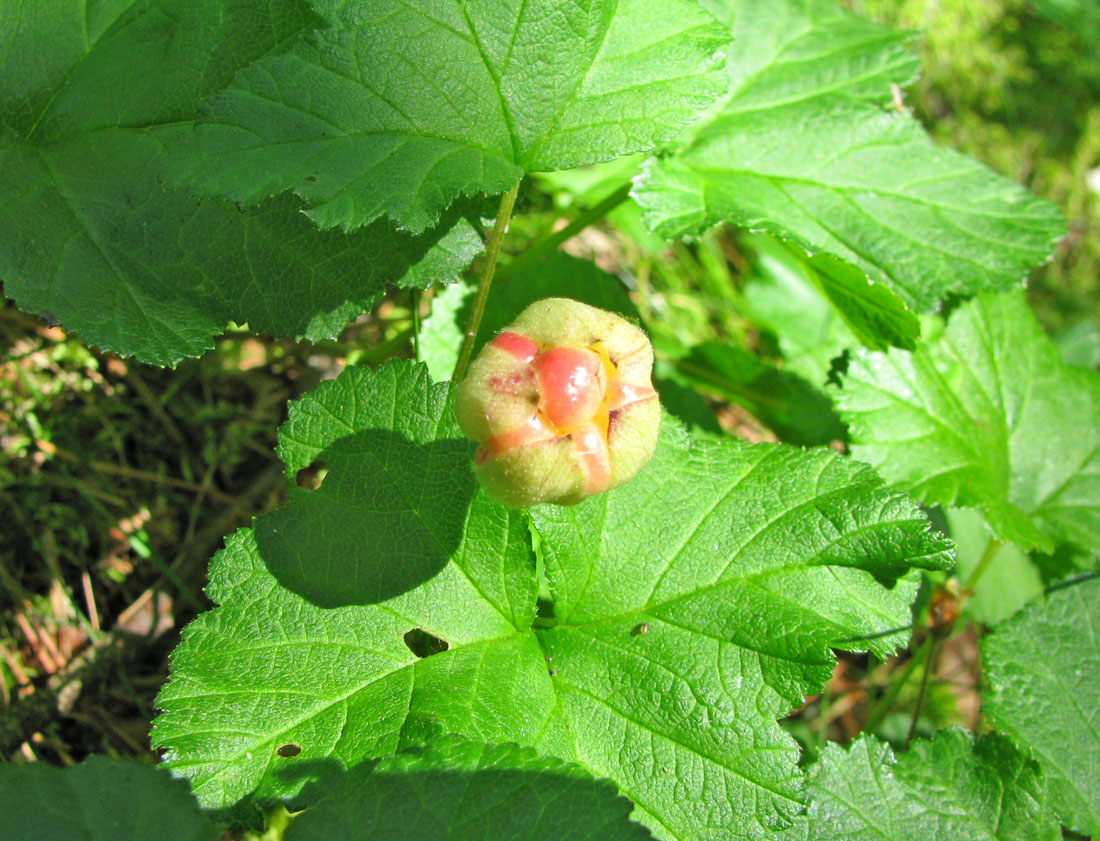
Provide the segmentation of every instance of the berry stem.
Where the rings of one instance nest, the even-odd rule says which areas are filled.
[[[462,346],[452,379],[456,384],[462,381],[468,369],[475,341],[481,322],[503,240],[519,190],[519,182],[502,197],[499,212],[487,248],[486,257],[475,301]]]

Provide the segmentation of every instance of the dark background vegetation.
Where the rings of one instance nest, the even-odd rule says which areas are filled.
[[[430,294],[418,301],[400,291],[348,328],[338,342],[310,345],[253,336],[245,329],[228,331],[208,355],[167,371],[88,349],[79,339],[6,303],[0,311],[0,754],[4,760],[70,765],[93,753],[152,758],[148,737],[156,693],[167,677],[167,659],[185,623],[210,605],[202,591],[207,563],[228,533],[280,505],[286,480],[272,448],[288,402],[346,366],[413,354],[413,306],[429,311]],[[851,0],[852,8],[893,27],[916,29],[926,72],[904,98],[938,141],[965,151],[1056,202],[1067,216],[1070,232],[1049,264],[1033,273],[1031,300],[1048,331],[1076,337],[1094,354],[1100,292],[1100,4],[1085,0]],[[922,608],[912,651],[884,663],[845,654],[828,689],[787,722],[811,757],[826,738],[848,740],[866,727],[895,742],[904,740],[919,706],[918,731],[956,722],[973,727],[978,711],[975,628],[953,627],[955,606],[946,590]],[[628,270],[642,312],[656,295],[666,303],[663,325],[688,345],[719,337],[739,341],[748,351],[774,355],[742,304],[737,287],[751,260],[727,231],[668,249],[653,260],[610,225],[587,231],[566,245],[612,271]],[[507,247],[512,253],[562,221],[551,197],[530,189]],[[716,415],[729,432],[755,441],[783,434],[751,411],[714,400]],[[935,642],[939,661],[928,684],[911,678]]]

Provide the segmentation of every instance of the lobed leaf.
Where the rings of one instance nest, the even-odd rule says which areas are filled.
[[[421,743],[444,730],[481,742],[518,742],[612,780],[638,807],[636,816],[661,838],[757,838],[791,821],[800,803],[797,745],[774,722],[827,680],[835,661],[829,647],[867,647],[884,654],[903,640],[916,584],[910,566],[941,568],[949,563],[949,545],[900,493],[883,488],[874,473],[831,452],[692,441],[668,423],[655,459],[634,482],[568,509],[543,506],[532,510],[553,593],[556,627],[534,622],[538,590],[526,516],[491,503],[472,483],[470,444],[457,440],[447,384],[432,385],[422,367],[393,362],[375,372],[352,368],[294,405],[279,442],[290,476],[309,465],[328,468],[319,490],[290,489],[289,506],[235,535],[212,563],[209,596],[221,605],[192,623],[172,660],[173,677],[161,693],[154,737],[171,769],[190,778],[200,802],[215,808],[272,797],[309,803],[308,783],[326,786],[362,762]],[[402,638],[416,628],[441,642],[415,654]],[[278,752],[288,742],[302,750],[289,759]]]
[[[211,564],[210,598],[223,605],[190,625],[173,659],[174,677],[161,692],[153,737],[168,748],[168,766],[188,776],[201,803],[222,807],[247,797],[289,797],[308,781],[291,775],[295,767],[330,758],[336,771],[394,751],[441,721],[473,738],[508,732],[529,743],[540,722],[540,685],[545,708],[551,705],[549,683],[533,637],[521,635],[533,620],[537,587],[524,517],[490,502],[477,488],[471,470],[472,446],[461,437],[449,401],[450,385],[432,385],[422,367],[390,362],[377,371],[353,367],[293,405],[278,446],[289,473],[320,464],[328,471],[316,491],[291,486],[288,507],[235,534]],[[451,650],[419,660],[402,638],[417,628],[445,642]],[[286,742],[302,747],[290,762],[276,752]],[[527,698],[528,709],[516,709],[518,698]]]
[[[913,353],[861,354],[854,359],[836,403],[850,426],[855,455],[880,469],[887,481],[899,484],[924,502],[981,508],[995,535],[1025,548],[1051,552],[1059,543],[1070,543],[1092,552],[1100,551],[1100,433],[1094,420],[1100,416],[1100,378],[1095,371],[1064,365],[1057,349],[1045,336],[1021,293],[981,296],[953,312],[942,339]]]
[[[81,839],[85,841],[146,841],[151,838],[167,841],[211,841],[220,836],[220,829],[202,813],[184,782],[173,779],[163,770],[136,762],[93,756],[79,765],[64,769],[40,763],[26,765],[0,764],[0,790],[4,804],[4,837],[10,841],[39,841],[43,839]]]
[[[908,114],[882,110],[891,97],[891,85],[911,82],[918,64],[905,45],[906,33],[891,32],[849,14],[829,0],[788,0],[764,5],[743,0],[713,0],[708,4],[731,28],[734,40],[730,56],[731,90],[720,106],[694,125],[675,154],[647,162],[633,192],[655,233],[668,237],[695,233],[722,221],[791,238],[813,252],[825,251],[848,262],[919,310],[933,310],[950,293],[969,295],[984,289],[1005,289],[1022,284],[1028,268],[1048,257],[1064,226],[1054,207],[961,154],[936,147]],[[865,303],[869,316],[882,308],[872,295]],[[878,335],[883,343],[895,340],[888,331]]]
[[[1053,805],[1065,824],[1084,835],[1100,835],[1100,709],[1095,700],[1100,697],[1100,579],[1095,577],[1053,591],[1045,598],[1032,603],[982,640],[981,648],[987,686],[982,714],[998,729],[1034,751],[1050,783]]]
[[[461,194],[499,194],[511,188],[525,172],[569,168],[647,149],[672,135],[725,88],[719,51],[729,36],[694,0],[668,0],[656,6],[643,0],[598,0],[585,4],[548,0],[518,0],[489,4],[393,0],[372,3],[327,1],[317,5],[332,25],[282,55],[263,60],[239,74],[231,86],[209,102],[193,148],[179,156],[176,176],[206,192],[249,204],[290,189],[306,199],[310,216],[322,227],[356,228],[384,215],[416,233],[435,224],[441,211]]]
[[[417,238],[382,222],[351,235],[318,232],[299,212],[299,202],[285,196],[244,214],[225,201],[194,199],[182,190],[166,190],[161,182],[168,149],[187,140],[201,98],[225,84],[251,60],[279,51],[318,22],[301,0],[257,4],[239,0],[165,0],[98,3],[43,0],[32,7],[9,3],[0,8],[0,29],[8,39],[0,80],[0,275],[5,293],[27,311],[54,317],[95,345],[158,364],[172,364],[205,351],[230,320],[278,335],[315,339],[330,337],[382,295],[387,282],[419,287],[455,278],[482,247],[474,228],[456,213],[436,230]]]
[[[812,841],[920,841],[933,838],[949,838],[955,841],[1057,841],[1063,836],[1052,809],[1047,784],[1037,764],[1005,737],[991,733],[977,740],[961,729],[940,730],[931,741],[918,740],[896,758],[888,745],[865,733],[847,749],[830,742],[809,774],[805,839]]]

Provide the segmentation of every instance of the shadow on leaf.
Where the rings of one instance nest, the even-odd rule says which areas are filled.
[[[295,807],[317,803],[297,819],[286,834],[287,841],[318,841],[337,837],[349,841],[444,841],[455,838],[526,838],[532,841],[580,841],[597,837],[609,841],[651,841],[652,836],[644,827],[628,820],[632,805],[610,781],[594,779],[580,768],[514,745],[483,745],[446,735],[421,748],[361,764],[347,772],[333,760],[289,762],[276,773],[295,786],[306,780],[307,786]]]
[[[415,588],[436,575],[445,566],[462,541],[468,510],[478,486],[471,470],[471,445],[463,439],[444,439],[421,445],[390,430],[368,430],[339,439],[316,458],[329,468],[322,485],[313,490],[290,486],[288,507],[259,519],[255,525],[256,542],[267,566],[282,585],[324,608],[381,602]]]

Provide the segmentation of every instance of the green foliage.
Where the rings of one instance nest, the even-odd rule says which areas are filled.
[[[1049,553],[1065,541],[1092,552],[1100,552],[1100,432],[1095,421],[1100,415],[1100,377],[1093,371],[1064,365],[1057,349],[1044,335],[1021,294],[980,296],[954,312],[941,339],[912,353],[858,354],[837,400],[843,417],[851,424],[854,454],[927,503],[980,507],[996,535],[1027,549],[1038,548]]]
[[[361,765],[350,774],[339,793],[298,819],[286,836],[287,841],[360,841],[444,841],[448,839],[528,839],[532,841],[645,841],[653,838],[643,827],[627,819],[632,806],[607,781],[596,781],[576,765],[563,762],[514,745],[486,746],[446,736],[421,749],[413,749],[382,760]]]
[[[0,792],[4,800],[4,838],[8,841],[43,841],[80,838],[89,841],[148,841],[151,837],[167,841],[213,841],[221,832],[200,810],[184,782],[172,779],[166,771],[133,762],[92,757],[79,766],[63,769],[40,764],[24,767],[0,763]]]
[[[676,379],[707,393],[716,394],[729,401],[745,407],[788,443],[809,446],[821,445],[845,438],[845,428],[834,412],[828,398],[806,381],[795,375],[778,369],[762,361],[756,356],[735,346],[717,342],[706,342],[691,349],[691,353],[673,362]]]
[[[251,204],[290,189],[307,200],[309,216],[322,227],[357,228],[384,214],[417,233],[435,225],[441,211],[461,194],[502,194],[527,171],[564,169],[650,148],[670,137],[725,87],[716,53],[729,35],[692,0],[599,2],[582,7],[541,0],[455,7],[425,1],[364,4],[325,0],[316,4],[330,25],[284,54],[256,63],[209,102],[194,145],[178,161],[176,176],[209,192]]]
[[[911,81],[916,59],[904,47],[905,34],[880,29],[857,18],[848,18],[828,0],[763,5],[729,0],[720,4],[723,19],[732,17],[731,88],[721,107],[694,126],[682,147],[673,155],[647,164],[634,194],[646,209],[648,223],[663,236],[682,236],[722,221],[794,237],[813,251],[824,250],[853,264],[918,310],[932,310],[950,293],[971,294],[986,288],[1005,289],[1021,284],[1029,267],[1047,256],[1064,229],[1058,211],[969,159],[933,145],[908,115],[883,111],[892,84]]]
[[[810,774],[806,838],[816,841],[924,841],[931,838],[950,838],[959,841],[1058,841],[1062,837],[1040,769],[1006,737],[991,733],[975,741],[969,734],[956,729],[940,731],[931,741],[913,741],[906,752],[895,757],[890,748],[871,736],[862,736],[846,750],[830,744]]]
[[[995,726],[1035,752],[1050,783],[1054,807],[1066,825],[1087,835],[1100,835],[1100,709],[1095,701],[1100,695],[1100,578],[1093,579],[1054,591],[1044,599],[1034,602],[983,640],[982,651],[989,687],[985,700],[985,714]]]
[[[0,765],[11,827],[29,837],[210,837],[209,815],[255,827],[262,808],[307,808],[285,837],[735,839],[888,838],[1058,839],[1060,826],[1100,835],[1096,579],[1084,577],[1039,589],[1089,565],[1100,550],[1100,390],[1096,327],[1070,312],[1052,341],[1015,288],[1057,243],[1063,223],[1052,205],[928,138],[900,99],[919,71],[910,33],[884,29],[826,0],[590,0],[270,0],[0,1],[0,278],[7,296],[107,349],[167,366],[203,352],[226,326],[312,341],[336,337],[350,321],[378,343],[325,342],[326,362],[301,380],[278,439],[286,496],[229,537],[210,565],[208,595],[215,604],[186,627],[158,700],[152,743],[195,796],[161,772],[97,759],[70,771]],[[565,296],[620,314],[653,337],[664,409],[656,455],[634,480],[570,507],[503,508],[477,486],[474,450],[455,420],[453,374],[463,336],[481,347],[534,300]],[[0,368],[0,441],[26,464],[50,449],[64,410],[20,363],[36,344]],[[205,462],[180,458],[184,479],[133,469],[119,440],[117,474],[144,474],[197,497],[180,542],[209,546],[248,517],[254,501],[217,491],[233,508],[210,530],[195,520],[213,496],[222,441],[207,426]],[[938,656],[977,659],[974,622],[994,626],[984,640],[987,736],[945,731],[924,742],[902,737],[963,708],[937,676]],[[1007,114],[1024,80],[1019,55],[1092,38],[1087,28],[1049,43],[1021,31],[1022,50],[989,62],[982,49],[966,55],[1013,91],[967,91]],[[25,696],[84,675],[19,676],[19,658],[37,632],[23,613],[22,644],[0,638],[0,689],[18,717]],[[176,443],[192,443],[174,425],[196,404],[177,387],[142,397]],[[1062,140],[1076,177],[1095,164],[1088,112]],[[16,720],[16,758],[59,739]],[[973,27],[988,32],[997,9],[1023,0],[982,0]],[[1076,185],[1067,206],[1076,237],[1090,206]],[[18,606],[28,601],[0,558],[0,585]],[[1063,20],[1071,0],[1043,0],[1034,11]],[[286,402],[282,391],[263,400],[254,427]],[[743,429],[784,442],[751,445],[726,433]],[[1034,182],[1065,184],[1053,156]],[[1049,116],[1076,103],[1030,97]],[[1076,93],[1100,75],[1082,58]],[[897,756],[869,733],[897,733]],[[157,569],[172,582],[185,552]],[[914,628],[919,648],[895,661]],[[94,355],[65,361],[92,374]],[[21,478],[3,467],[3,489]]]
[[[166,190],[161,183],[168,150],[186,141],[203,96],[220,89],[253,60],[278,50],[317,22],[299,0],[279,0],[270,4],[213,0],[94,4],[86,16],[74,3],[49,0],[23,16],[21,4],[0,4],[0,31],[15,32],[15,49],[7,53],[0,97],[0,246],[0,277],[7,293],[29,312],[49,311],[94,345],[165,366],[202,353],[231,320],[280,335],[317,339],[335,336],[345,323],[382,296],[386,282],[420,286],[456,278],[480,247],[471,225],[455,217],[429,235],[414,237],[381,223],[351,235],[321,233],[301,215],[297,201],[282,197],[243,215],[227,201],[194,199],[183,189]]]
[[[568,509],[544,505],[534,510],[557,620],[554,628],[534,629],[537,583],[522,516],[488,501],[472,481],[469,444],[456,438],[445,385],[431,385],[423,368],[392,364],[375,373],[352,368],[296,405],[279,441],[289,474],[321,457],[330,469],[319,491],[290,490],[290,505],[235,536],[212,564],[209,595],[221,605],[192,625],[174,659],[174,677],[161,694],[154,739],[168,750],[168,765],[189,777],[202,804],[226,808],[241,799],[296,796],[306,779],[324,778],[326,758],[341,768],[412,745],[439,728],[490,742],[515,741],[574,762],[614,781],[638,806],[642,822],[677,836],[724,825],[723,837],[756,837],[791,820],[800,803],[796,751],[774,720],[828,678],[833,658],[828,649],[870,636],[869,647],[884,654],[902,638],[896,633],[873,637],[904,623],[915,588],[908,566],[941,568],[949,562],[949,546],[902,495],[882,489],[874,474],[832,453],[690,441],[671,423],[654,460],[634,482]],[[401,637],[417,627],[448,643],[449,650],[418,660]],[[285,763],[275,753],[287,741],[302,746],[302,754]],[[683,502],[672,512],[663,503],[670,492]],[[676,794],[684,785],[697,793],[687,801]]]
[[[1087,175],[1100,161],[1100,52],[1096,45],[1100,29],[1095,25],[1100,9],[1093,0],[853,0],[852,7],[894,27],[919,28],[923,73],[905,99],[937,140],[975,157],[1059,205],[1068,218],[1070,234],[1048,264],[1033,273],[1030,296],[1044,324],[1061,327],[1083,317],[1094,319],[1100,308],[1100,199]]]

